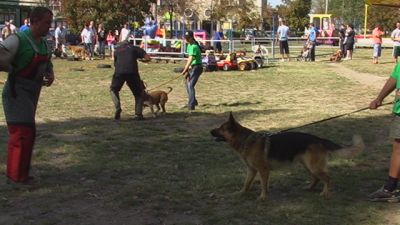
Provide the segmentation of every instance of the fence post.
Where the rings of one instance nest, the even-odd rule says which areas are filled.
[[[274,42],[275,38],[275,15],[273,15],[272,22],[272,38],[271,47],[272,55],[272,59],[275,59],[275,40]]]

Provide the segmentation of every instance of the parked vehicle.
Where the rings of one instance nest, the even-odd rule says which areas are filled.
[[[217,65],[219,69],[226,71],[238,69],[238,67],[236,53],[231,53],[227,55],[225,59],[221,59],[220,61],[217,61]]]

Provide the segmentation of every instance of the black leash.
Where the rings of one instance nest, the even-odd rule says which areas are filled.
[[[155,87],[148,89],[148,91],[151,91],[167,84],[181,77],[184,77],[180,74],[171,79]]]
[[[282,130],[277,133],[284,132],[285,132],[296,129],[301,128],[315,124],[320,123],[331,120],[345,116],[349,115],[362,111],[369,109],[369,107],[365,107],[348,113],[346,113],[331,117],[310,123],[299,126],[298,127],[290,128],[283,130]],[[392,104],[392,102],[387,102],[389,103],[384,103],[380,106],[388,105]]]

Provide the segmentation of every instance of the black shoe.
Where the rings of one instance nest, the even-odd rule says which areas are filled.
[[[121,115],[122,110],[120,109],[116,111],[114,117],[115,120],[119,120]]]
[[[368,195],[368,197],[370,201],[379,202],[400,202],[400,190],[389,191],[385,189],[383,187],[378,190]]]
[[[136,121],[140,121],[145,120],[143,116],[144,115],[135,115],[132,120]]]

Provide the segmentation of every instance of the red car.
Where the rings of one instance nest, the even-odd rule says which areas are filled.
[[[238,69],[238,67],[236,55],[235,53],[230,53],[226,58],[221,60],[217,62],[217,67],[220,69],[225,71],[234,70]]]

